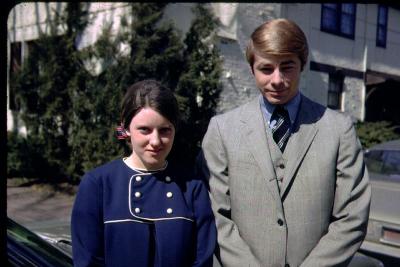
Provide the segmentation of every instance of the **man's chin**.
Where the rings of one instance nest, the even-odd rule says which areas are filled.
[[[275,105],[282,105],[287,103],[288,102],[286,97],[267,96],[264,95],[264,96],[270,104]]]

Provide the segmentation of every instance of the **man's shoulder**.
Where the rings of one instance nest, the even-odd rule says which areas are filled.
[[[216,115],[212,118],[215,120],[222,121],[232,121],[230,120],[236,121],[241,117],[246,114],[247,111],[254,108],[255,107],[253,106],[258,104],[258,98],[254,98],[254,99],[246,103],[240,105],[232,109]]]
[[[304,106],[311,110],[312,110],[317,114],[319,114],[322,119],[323,119],[332,120],[330,119],[345,121],[351,120],[351,116],[348,114],[325,106],[303,95],[302,96],[302,101],[304,101]]]

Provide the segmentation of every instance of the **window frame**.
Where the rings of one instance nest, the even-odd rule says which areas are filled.
[[[339,3],[335,4],[321,4],[321,16],[320,27],[321,31],[329,33],[346,38],[354,40],[355,38],[356,21],[357,7],[357,3]],[[350,29],[350,33],[346,33],[344,28],[345,24],[345,20],[349,21],[352,25],[349,25]],[[351,4],[352,12],[346,11],[344,7],[350,7]],[[333,20],[328,20],[329,12]],[[349,6],[344,6],[348,4]]]

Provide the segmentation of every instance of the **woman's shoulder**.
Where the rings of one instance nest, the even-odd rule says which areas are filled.
[[[86,172],[85,175],[87,177],[93,177],[93,179],[97,179],[101,177],[107,176],[118,173],[124,167],[122,159],[115,159],[106,163],[96,167]]]
[[[176,182],[186,188],[186,190],[187,190],[191,191],[204,186],[204,182],[198,174],[196,174],[195,169],[187,166],[183,166],[175,164],[171,164],[168,168],[168,172],[175,177],[176,177]]]

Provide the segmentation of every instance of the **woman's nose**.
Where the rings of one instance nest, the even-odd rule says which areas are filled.
[[[157,146],[161,144],[161,139],[159,134],[158,131],[154,131],[151,136],[150,140],[150,144],[153,146]]]

